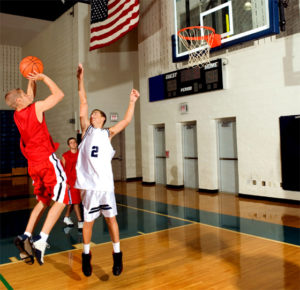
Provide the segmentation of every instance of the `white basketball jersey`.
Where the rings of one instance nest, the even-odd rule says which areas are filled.
[[[109,131],[106,129],[94,128],[93,126],[89,126],[79,146],[79,152],[76,166],[77,178],[75,185],[75,188],[87,190],[101,191],[114,192],[114,185],[111,161],[115,153],[113,148],[109,139]]]

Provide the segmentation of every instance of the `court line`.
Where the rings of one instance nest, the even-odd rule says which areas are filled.
[[[13,289],[10,285],[0,273],[0,280],[8,290],[12,290]]]
[[[185,227],[197,224],[203,226],[205,226],[220,230],[228,231],[237,234],[239,234],[256,238],[268,241],[291,246],[296,246],[294,247],[300,248],[300,246],[293,244],[288,243],[263,237],[242,232],[232,230],[220,227],[207,224],[199,222],[181,218],[148,210],[143,209],[134,207],[128,205],[117,203],[117,205],[129,208],[135,210],[145,212],[152,214],[163,216],[169,218],[175,219],[187,222],[189,222],[189,224],[182,225],[160,230],[147,233],[137,232],[140,235],[137,235],[125,238],[119,239],[121,240],[125,240],[129,239],[138,238],[144,235],[150,235],[166,231],[178,229],[182,227]],[[74,249],[70,249],[46,255],[44,256],[51,256],[67,252],[77,251],[80,249],[76,248]],[[97,244],[94,244],[94,247],[100,246],[106,244],[111,243],[111,241],[106,242]],[[0,267],[6,265],[11,265],[12,263],[11,261],[10,263],[6,263],[0,264]],[[19,260],[18,261],[13,263],[24,263],[23,261]],[[76,244],[72,246],[75,246],[80,244]]]
[[[181,218],[169,215],[156,212],[143,209],[137,208],[131,206],[118,203],[117,204],[117,205],[125,207],[132,209],[141,211],[149,213],[158,215],[179,220],[191,223],[199,223],[197,222],[186,219]]]
[[[283,244],[298,247],[296,248],[300,248],[300,246],[282,241],[275,240],[259,236],[237,231],[232,230],[221,227],[211,225],[195,221],[193,221],[186,219],[176,217],[151,211],[133,207],[131,206],[126,205],[117,203],[117,205],[130,208],[131,209],[133,209],[146,212],[149,213],[159,215],[176,219],[184,221],[189,222],[192,224],[199,224],[201,225],[223,230],[238,234],[240,234],[244,235],[261,239],[269,241],[276,242],[280,244]],[[177,227],[172,227],[164,230],[169,230],[173,228],[179,228]],[[161,231],[155,231],[157,232],[146,233],[149,234],[155,233]],[[186,226],[188,225],[184,225],[182,226]]]

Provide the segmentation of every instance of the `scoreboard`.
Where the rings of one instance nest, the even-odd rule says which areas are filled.
[[[221,58],[217,60],[212,62],[201,68],[197,67],[193,67],[171,72],[150,78],[149,79],[149,96],[150,102],[172,98],[179,97],[206,92],[223,89],[223,84],[222,63]]]

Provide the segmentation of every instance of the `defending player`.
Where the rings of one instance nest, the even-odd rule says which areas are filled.
[[[78,231],[82,231],[83,226],[83,222],[81,216],[80,208],[79,206],[81,202],[80,191],[74,187],[76,179],[76,164],[78,156],[78,146],[77,141],[74,137],[70,137],[67,141],[68,147],[71,149],[64,153],[63,153],[61,161],[64,167],[66,173],[67,179],[67,183],[69,198],[69,204],[67,207],[66,213],[64,218],[64,222],[68,227],[72,227],[74,225],[70,217],[70,214],[73,208],[76,214],[78,222]]]
[[[46,125],[44,112],[52,108],[63,99],[64,94],[56,84],[47,76],[43,74],[33,73],[27,78],[29,79],[27,93],[20,89],[14,89],[8,92],[5,96],[5,100],[6,104],[15,110],[14,119],[21,135],[20,142],[21,151],[28,161],[28,171],[33,181],[34,191],[38,202],[32,211],[24,234],[18,236],[15,240],[15,244],[20,252],[20,257],[30,264],[34,262],[33,253],[40,265],[44,263],[44,255],[46,247],[48,246],[47,241],[49,234],[62,212],[68,200],[68,196],[66,193],[66,176],[59,160],[54,153],[60,144],[53,142]],[[48,87],[51,93],[46,99],[33,103],[35,95],[36,87],[35,81],[43,81]],[[39,235],[32,238],[32,234],[35,226],[46,208],[50,205],[51,199],[55,202],[50,209]]]
[[[126,113],[124,119],[109,129],[103,129],[106,119],[105,113],[97,109],[93,110],[89,119],[87,98],[84,86],[84,70],[80,63],[77,70],[78,87],[80,100],[80,121],[83,139],[79,146],[79,154],[76,167],[77,173],[76,188],[82,189],[81,196],[84,209],[84,215],[83,238],[84,247],[82,255],[82,271],[86,276],[90,276],[92,272],[91,261],[90,243],[95,219],[102,214],[106,220],[113,245],[113,260],[114,262],[112,271],[114,275],[120,275],[123,269],[122,258],[122,252],[120,251],[119,230],[116,218],[117,212],[114,190],[114,185],[111,161],[115,152],[110,143],[111,139],[128,125],[132,119],[136,102],[139,97],[139,92],[133,89],[131,92],[129,105]]]

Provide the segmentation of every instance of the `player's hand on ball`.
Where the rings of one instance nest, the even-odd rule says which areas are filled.
[[[140,95],[138,91],[134,89],[133,88],[130,94],[130,101],[136,102]]]
[[[44,80],[45,76],[44,74],[36,72],[35,70],[33,73],[29,73],[27,77],[29,80],[40,81],[40,80]]]

